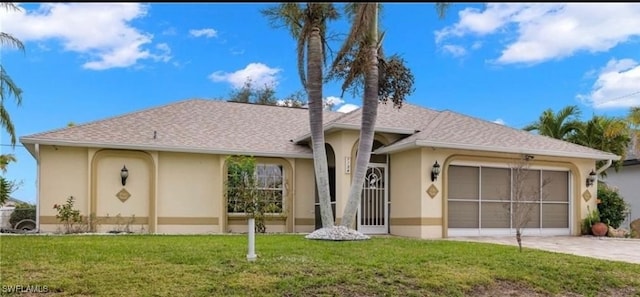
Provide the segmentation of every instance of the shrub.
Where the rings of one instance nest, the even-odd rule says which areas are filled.
[[[26,203],[18,203],[15,208],[10,217],[9,223],[10,221],[11,226],[15,227],[17,223],[23,220],[27,219],[36,220],[36,209],[34,204]]]
[[[618,228],[625,219],[625,215],[627,210],[627,205],[616,189],[608,186],[605,184],[598,184],[598,194],[597,196],[599,200],[598,209],[601,221],[606,223],[614,228]]]
[[[586,217],[582,220],[581,230],[581,234],[584,235],[592,235],[592,225],[596,223],[601,221],[598,209],[590,210],[589,206],[587,206],[587,208],[589,212]]]
[[[74,203],[74,197],[70,196],[67,200],[65,204],[62,205],[56,204],[52,207],[58,211],[56,218],[64,224],[65,229],[65,233],[72,233],[81,231],[76,224],[83,224],[83,219],[79,210],[73,209]]]

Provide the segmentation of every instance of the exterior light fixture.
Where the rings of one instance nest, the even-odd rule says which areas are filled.
[[[126,182],[126,178],[127,179],[129,175],[128,170],[125,165],[123,167],[120,172],[121,180],[123,186],[125,186]]]
[[[436,161],[433,166],[431,172],[431,178],[432,182],[437,180],[437,178],[440,172],[440,166],[436,159]]]
[[[589,174],[589,175],[586,180],[586,186],[589,187],[593,185],[596,180],[596,173],[592,170]]]

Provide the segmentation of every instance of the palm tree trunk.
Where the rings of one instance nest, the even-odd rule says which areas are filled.
[[[334,220],[331,206],[327,159],[326,155],[323,125],[322,62],[323,57],[322,50],[322,44],[320,36],[320,30],[317,28],[313,28],[307,44],[307,89],[309,101],[309,119],[311,134],[314,164],[315,175],[318,193],[322,223],[323,228],[334,226]]]
[[[372,22],[370,29],[371,44],[369,44],[370,58],[367,71],[365,75],[365,82],[360,135],[354,173],[351,186],[348,200],[342,218],[341,225],[350,228],[354,225],[355,217],[360,204],[362,188],[369,162],[374,138],[374,128],[377,115],[378,101],[378,2],[366,5],[375,5],[374,11],[374,15],[371,20]]]

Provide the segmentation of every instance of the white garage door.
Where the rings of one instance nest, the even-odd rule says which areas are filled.
[[[450,165],[448,169],[448,237],[461,236],[511,235],[515,233],[515,227],[520,223],[524,226],[522,235],[570,235],[570,211],[571,207],[569,189],[570,176],[569,171],[540,169],[519,169],[505,167]]]

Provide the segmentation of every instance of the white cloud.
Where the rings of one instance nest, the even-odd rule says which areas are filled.
[[[504,125],[506,124],[504,120],[500,118],[497,119],[493,121],[493,123],[500,124],[500,125]]]
[[[209,28],[205,28],[201,29],[193,29],[189,31],[190,35],[194,36],[195,37],[201,37],[212,38],[217,37],[217,32],[215,29]]]
[[[215,82],[228,82],[235,88],[241,88],[249,78],[251,80],[253,85],[259,86],[268,85],[277,86],[277,74],[282,70],[278,68],[271,68],[262,63],[250,63],[244,68],[231,73],[219,71],[213,73],[208,77]]]
[[[346,113],[350,112],[359,108],[359,106],[354,104],[347,103],[347,104],[342,105],[337,111],[337,112]]]
[[[640,36],[640,5],[633,3],[570,3],[566,4],[556,3],[545,4],[509,3],[487,4],[484,11],[473,8],[467,8],[459,12],[460,19],[458,23],[435,32],[437,44],[441,44],[445,39],[473,35],[480,37],[491,34],[504,33],[509,42],[495,62],[503,64],[516,63],[536,63],[568,57],[580,51],[595,52],[606,51],[636,36]]]
[[[339,97],[333,96],[329,96],[324,99],[326,100],[324,100],[326,104],[330,104],[334,106],[340,105],[344,103],[345,101]]]
[[[460,57],[465,55],[466,53],[466,51],[464,47],[456,45],[447,44],[442,46],[442,49],[446,52],[450,54],[455,57]]]
[[[175,27],[169,27],[161,32],[162,35],[170,36],[174,36],[177,35],[177,31]]]
[[[575,97],[597,109],[610,108],[625,108],[633,106],[640,106],[640,65],[637,61],[630,59],[624,59],[620,60],[612,59],[607,64],[600,72],[589,94],[580,94]]]
[[[171,53],[171,49],[168,44],[164,43],[161,43],[156,45],[156,50],[157,48],[160,52],[161,53],[157,55],[153,55],[153,59],[157,61],[168,62],[172,59]]]
[[[133,66],[139,61],[145,59],[157,59],[157,56],[143,47],[152,42],[153,35],[141,31],[131,25],[130,22],[146,16],[149,6],[135,3],[52,3],[40,5],[38,9],[31,11],[23,9],[19,12],[14,11],[8,12],[4,11],[0,12],[4,32],[9,32],[24,42],[34,41],[38,42],[52,40],[59,40],[62,44],[64,50],[85,54],[89,60],[82,66],[87,69],[100,70],[112,68]]]

